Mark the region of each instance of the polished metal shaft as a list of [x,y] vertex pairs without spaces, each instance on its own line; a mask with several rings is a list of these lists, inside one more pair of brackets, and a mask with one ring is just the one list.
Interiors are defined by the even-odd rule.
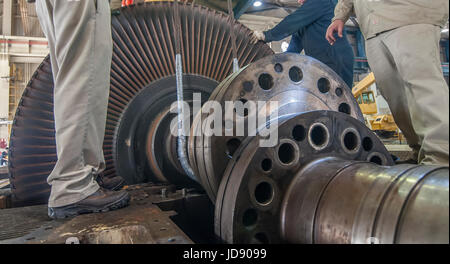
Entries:
[[385,167],[365,162],[345,161],[333,158],[328,158],[314,161],[299,172],[285,196],[281,216],[281,225],[282,235],[285,240],[292,243],[350,243],[354,244],[379,243],[383,244],[438,243],[449,243],[449,168],[436,166],[401,165],[390,167]]

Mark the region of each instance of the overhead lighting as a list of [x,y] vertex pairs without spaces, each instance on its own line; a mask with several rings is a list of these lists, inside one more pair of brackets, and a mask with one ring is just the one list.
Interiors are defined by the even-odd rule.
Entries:
[[258,7],[262,6],[262,2],[260,1],[255,1],[253,5],[254,7]]

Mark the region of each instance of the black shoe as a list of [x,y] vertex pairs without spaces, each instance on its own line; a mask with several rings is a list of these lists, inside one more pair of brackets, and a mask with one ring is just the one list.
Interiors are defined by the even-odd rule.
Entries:
[[103,188],[114,191],[117,190],[121,189],[124,186],[125,182],[122,177],[118,176],[110,177],[105,177],[102,172],[101,174],[98,175],[96,179],[97,183]]
[[84,214],[105,212],[122,208],[128,206],[130,199],[129,194],[125,191],[111,191],[101,188],[98,191],[83,200],[71,205],[69,205],[62,207],[48,207],[48,214],[50,218],[57,219],[62,219],[79,215]]
[[409,160],[404,160],[402,161],[400,160],[394,162],[398,165],[407,164],[412,164],[417,165],[418,163],[418,161],[414,159],[407,159]]

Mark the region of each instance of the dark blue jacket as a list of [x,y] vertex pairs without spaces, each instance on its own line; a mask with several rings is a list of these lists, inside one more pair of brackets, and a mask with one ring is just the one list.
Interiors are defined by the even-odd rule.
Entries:
[[334,9],[338,0],[307,0],[304,4],[293,13],[284,18],[277,26],[270,30],[265,32],[266,42],[278,41],[292,35],[292,39],[287,52],[294,52],[299,53],[305,49],[305,54],[319,60],[327,65],[335,71],[347,84],[351,88],[353,85],[353,73],[354,57],[353,50],[347,39],[347,35],[344,31],[344,38],[337,38],[337,41],[332,47],[328,42],[325,37],[327,29],[331,23],[331,21],[334,16]]

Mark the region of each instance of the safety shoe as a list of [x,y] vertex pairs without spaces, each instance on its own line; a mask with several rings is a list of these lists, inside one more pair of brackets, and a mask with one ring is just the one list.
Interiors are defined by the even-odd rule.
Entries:
[[102,172],[96,178],[96,180],[99,185],[100,186],[108,190],[112,190],[113,191],[121,189],[124,186],[125,182],[123,178],[119,176],[109,177],[105,177]]
[[50,218],[57,219],[62,219],[79,215],[84,214],[97,213],[110,211],[122,208],[128,206],[130,199],[129,194],[125,191],[111,191],[101,188],[98,191],[83,200],[73,204],[62,207],[48,207],[48,214]]

